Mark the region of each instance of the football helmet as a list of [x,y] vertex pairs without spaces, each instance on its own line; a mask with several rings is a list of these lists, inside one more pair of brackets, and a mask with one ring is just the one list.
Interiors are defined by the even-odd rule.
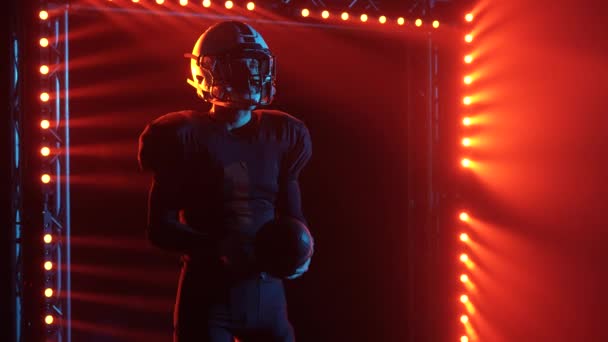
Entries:
[[[209,27],[198,39],[191,53],[184,54],[191,62],[192,79],[186,81],[195,88],[199,97],[208,102],[228,107],[267,105],[271,103],[276,93],[276,60],[262,36],[250,25],[236,21],[224,21]],[[250,95],[242,97],[243,93]]]

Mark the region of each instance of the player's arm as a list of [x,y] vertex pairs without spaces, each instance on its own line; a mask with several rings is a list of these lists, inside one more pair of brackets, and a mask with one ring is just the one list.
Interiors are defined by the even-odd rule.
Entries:
[[163,181],[155,178],[150,187],[148,202],[148,216],[146,230],[146,235],[149,241],[154,245],[162,249],[189,254],[195,254],[211,253],[211,248],[209,241],[209,236],[192,228],[179,220],[179,213],[181,209],[179,187],[177,187],[169,181]]
[[[304,124],[298,127],[296,141],[290,147],[282,159],[279,180],[279,191],[276,209],[276,217],[286,216],[290,216],[300,220],[308,226],[302,210],[300,188],[298,179],[301,172],[312,156],[312,147],[311,138],[308,130]],[[306,262],[295,271],[295,273],[285,278],[292,280],[298,278],[308,271],[311,261],[310,257]]]
[[180,220],[179,212],[183,208],[185,172],[185,166],[182,162],[180,145],[175,137],[174,130],[161,126],[148,125],[140,135],[138,157],[139,164],[142,171],[150,171],[155,175],[149,191],[146,236],[153,245],[166,250],[190,254],[201,254],[210,253],[211,249],[207,235],[194,229]]
[[282,159],[279,177],[279,189],[276,207],[276,213],[278,217],[285,216],[290,216],[300,220],[308,225],[302,210],[300,186],[298,179],[301,172],[310,159],[312,154],[312,147],[311,138],[308,130],[304,124],[303,124],[296,129],[296,137]]

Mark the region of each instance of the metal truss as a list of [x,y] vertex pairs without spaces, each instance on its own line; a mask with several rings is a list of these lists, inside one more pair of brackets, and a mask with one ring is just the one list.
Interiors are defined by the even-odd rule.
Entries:
[[42,147],[49,149],[41,152],[41,174],[47,179],[42,179],[43,219],[43,231],[44,248],[43,255],[44,261],[43,278],[45,302],[43,312],[45,325],[46,341],[71,341],[71,280],[70,273],[71,261],[70,238],[71,229],[70,218],[70,156],[69,111],[68,16],[68,5],[43,1],[40,6],[48,12],[46,19],[40,18],[40,40],[47,38],[47,43],[40,41],[40,84]]

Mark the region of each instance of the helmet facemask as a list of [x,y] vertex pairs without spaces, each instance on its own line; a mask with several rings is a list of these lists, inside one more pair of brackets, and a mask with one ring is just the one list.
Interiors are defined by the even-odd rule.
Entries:
[[275,93],[276,65],[276,58],[266,49],[250,49],[244,48],[220,55],[196,56],[188,53],[186,57],[192,58],[191,64],[193,80],[188,80],[189,84],[196,88],[198,96],[211,103],[229,107],[244,107],[270,104]]

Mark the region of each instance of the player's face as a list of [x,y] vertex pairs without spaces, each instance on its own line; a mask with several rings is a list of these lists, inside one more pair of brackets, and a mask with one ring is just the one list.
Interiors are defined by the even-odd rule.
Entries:
[[258,60],[253,58],[241,58],[232,60],[230,64],[232,77],[231,81],[232,89],[231,96],[233,101],[246,101],[251,100],[257,102],[260,100],[261,94],[261,89],[260,82],[261,78]]

